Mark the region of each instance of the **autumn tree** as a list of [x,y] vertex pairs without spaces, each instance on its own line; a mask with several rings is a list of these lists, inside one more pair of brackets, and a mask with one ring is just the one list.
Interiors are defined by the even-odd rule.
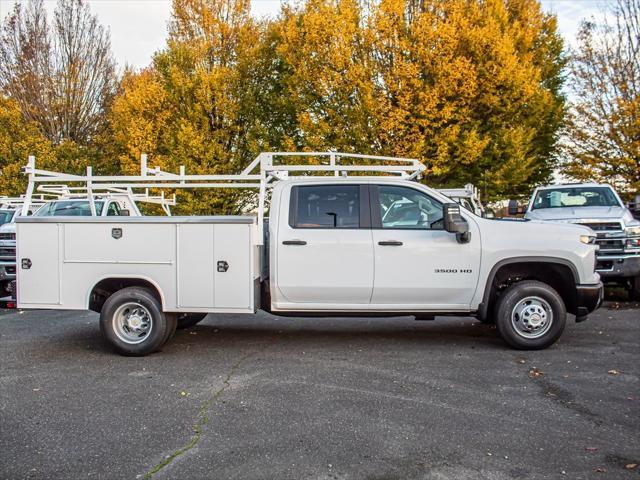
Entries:
[[[2,195],[17,196],[24,193],[26,188],[26,177],[20,174],[20,168],[26,164],[28,156],[34,155],[46,162],[51,160],[53,149],[51,144],[40,131],[36,123],[24,120],[18,103],[10,99],[0,97],[0,191]],[[50,162],[41,166],[51,166]]]
[[351,0],[309,0],[298,7],[285,7],[280,18],[269,28],[274,31],[275,68],[269,78],[276,78],[280,86],[280,104],[285,106],[288,135],[282,135],[283,145],[301,149],[323,149],[334,147],[340,150],[417,157],[426,163],[428,181],[435,185],[459,185],[469,182],[478,183],[489,198],[518,194],[549,178],[554,167],[557,132],[562,121],[564,100],[561,93],[562,41],[557,33],[555,17],[543,13],[535,0],[440,1],[384,0],[368,3]]
[[0,36],[0,87],[5,94],[17,102],[25,120],[35,122],[46,137],[57,144],[67,140],[83,146],[91,143],[104,124],[105,113],[115,93],[116,85],[115,63],[110,48],[109,33],[90,12],[88,4],[81,0],[58,0],[53,19],[50,25],[46,15],[43,0],[31,0],[26,2],[17,2],[5,21]]
[[573,53],[571,65],[572,80],[570,84],[572,93],[572,101],[566,152],[569,159],[564,168],[566,174],[578,179],[609,182],[618,185],[623,191],[636,192],[640,190],[640,0],[619,0],[611,12],[612,16],[607,17],[600,24],[593,20],[583,22],[578,37],[578,47]]
[[[255,110],[260,106],[248,101],[254,55],[260,44],[260,28],[250,15],[249,0],[174,0],[167,47],[156,54],[151,67],[140,72],[125,74],[121,96],[115,101],[110,119],[116,154],[123,171],[129,172],[137,170],[140,153],[149,153],[150,163],[175,172],[181,164],[192,174],[213,174],[238,173],[262,148],[253,144],[252,129],[256,122]],[[238,211],[241,197],[221,191],[181,191],[177,211],[202,213]]]
[[[285,5],[276,20],[258,21],[250,17],[248,0],[175,0],[169,40],[148,69],[126,75],[110,118],[114,150],[123,171],[136,171],[140,153],[150,153],[151,162],[174,171],[182,163],[193,173],[237,173],[262,150],[326,150],[332,148],[349,152],[417,157],[428,165],[427,179],[431,185],[459,185],[469,182],[478,183],[488,198],[518,194],[549,178],[554,167],[557,131],[562,120],[564,100],[561,94],[562,45],[553,16],[544,14],[536,0],[382,0],[373,3],[354,0],[311,0],[295,5]],[[181,207],[199,212],[238,210],[239,196],[198,192],[182,194]]]

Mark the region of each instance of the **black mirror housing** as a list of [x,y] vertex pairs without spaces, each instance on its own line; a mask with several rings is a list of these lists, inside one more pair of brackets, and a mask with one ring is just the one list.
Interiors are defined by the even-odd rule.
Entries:
[[470,239],[470,235],[468,222],[462,217],[460,207],[457,203],[447,203],[443,205],[443,222],[444,228],[447,232],[456,234],[456,237],[459,243],[467,243]]
[[119,215],[122,216],[130,216],[130,211],[127,209],[122,209],[119,211]]

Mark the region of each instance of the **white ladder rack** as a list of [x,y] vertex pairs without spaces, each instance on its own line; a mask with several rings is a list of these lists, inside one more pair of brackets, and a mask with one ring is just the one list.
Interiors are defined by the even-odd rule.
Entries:
[[[22,195],[17,197],[0,196],[0,209],[11,209],[16,210],[23,207],[24,204],[27,199],[26,195]],[[36,195],[31,197],[30,204],[32,206],[41,206],[48,201],[53,200],[59,198],[57,195],[42,194]]]
[[[247,188],[259,190],[258,203],[258,227],[261,241],[265,206],[266,190],[275,181],[301,176],[326,177],[379,177],[398,176],[407,180],[416,180],[427,169],[418,159],[333,152],[262,152],[239,174],[187,175],[184,166],[180,166],[178,174],[163,171],[158,167],[148,168],[146,154],[141,155],[141,168],[140,175],[109,175],[105,176],[93,175],[92,167],[88,165],[85,175],[66,174],[36,168],[35,157],[30,156],[27,165],[21,170],[29,177],[26,195],[27,201],[23,207],[23,211],[28,210],[28,206],[35,191],[51,194],[65,191],[69,193],[80,192],[89,198],[92,212],[95,216],[94,196],[99,192],[108,193],[127,193],[140,196],[141,201],[148,201],[152,203],[175,202],[175,194],[172,200],[164,198],[164,194],[154,197],[148,194],[148,188],[184,189],[203,188]],[[284,163],[293,159],[306,160],[306,163]],[[83,187],[67,187],[67,183],[81,183]],[[133,189],[144,189],[144,193],[135,193]]]

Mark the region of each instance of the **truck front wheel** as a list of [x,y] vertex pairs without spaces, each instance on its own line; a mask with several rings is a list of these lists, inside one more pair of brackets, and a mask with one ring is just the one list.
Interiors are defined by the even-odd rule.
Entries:
[[160,302],[148,289],[140,287],[128,287],[114,293],[106,300],[102,308],[100,318],[100,327],[104,336],[119,353],[130,356],[142,356],[159,350],[175,330],[177,319],[176,315],[163,313]]
[[629,295],[629,300],[634,301],[640,301],[640,275],[631,278],[630,284]]
[[503,339],[512,347],[518,349],[543,349],[553,344],[560,336],[565,328],[566,318],[566,310],[563,300],[555,290],[548,285],[538,281],[529,280],[517,283],[508,288],[498,300],[495,310],[495,320],[498,331]]
[[177,315],[177,329],[185,329],[194,326],[201,321],[207,316],[207,313],[182,313]]

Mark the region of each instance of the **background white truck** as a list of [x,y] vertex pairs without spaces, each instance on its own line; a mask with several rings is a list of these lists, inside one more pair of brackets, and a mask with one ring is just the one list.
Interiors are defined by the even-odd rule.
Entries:
[[[0,197],[0,306],[11,308],[15,308],[15,291],[16,269],[15,253],[16,247],[15,219],[19,216],[23,214],[24,197]],[[39,197],[30,198],[30,206],[25,212],[26,215],[31,215],[51,197],[42,195],[37,196]]]
[[549,222],[579,224],[591,228],[597,236],[596,242],[598,246],[596,270],[605,282],[613,282],[620,283],[628,289],[632,300],[640,300],[640,222],[625,205],[615,190],[608,184],[583,183],[579,184],[550,185],[537,188],[533,193],[524,215],[526,219]]
[[[19,308],[90,309],[100,313],[101,331],[119,353],[139,356],[158,350],[174,334],[179,314],[200,320],[207,313],[253,313],[260,308],[278,315],[313,316],[381,316],[414,315],[421,320],[440,315],[475,316],[483,320],[494,320],[503,339],[514,348],[539,349],[553,344],[563,331],[568,311],[581,321],[602,302],[602,283],[595,271],[595,235],[583,226],[487,220],[463,209],[435,190],[414,181],[425,168],[415,160],[328,153],[268,153],[260,155],[241,175],[163,175],[151,180],[144,174],[134,177],[91,177],[94,183],[127,182],[134,188],[161,182],[165,188],[210,188],[215,186],[257,188],[257,216],[213,217],[25,217],[18,219]],[[314,164],[274,163],[278,156],[288,160],[294,155],[314,158]],[[271,190],[268,227],[263,230],[267,190]],[[48,181],[34,169],[28,171],[34,183]]]

